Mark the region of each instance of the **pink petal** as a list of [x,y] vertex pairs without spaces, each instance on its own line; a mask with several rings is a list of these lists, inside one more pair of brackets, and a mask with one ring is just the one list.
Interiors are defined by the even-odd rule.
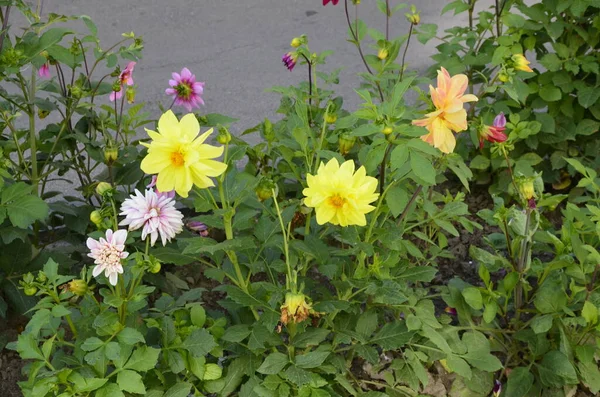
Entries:
[[184,79],[190,79],[192,76],[192,74],[188,68],[184,67],[181,72],[181,77]]

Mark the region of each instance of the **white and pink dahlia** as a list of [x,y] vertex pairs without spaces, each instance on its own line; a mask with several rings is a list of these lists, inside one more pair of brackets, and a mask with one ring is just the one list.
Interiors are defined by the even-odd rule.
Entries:
[[158,194],[152,190],[146,190],[145,196],[137,189],[134,194],[124,201],[121,207],[121,215],[127,216],[124,220],[120,222],[120,225],[129,225],[130,231],[142,228],[142,240],[149,236],[153,247],[160,234],[163,246],[183,229],[183,216],[175,207],[175,202],[172,198],[165,194]]
[[174,97],[174,104],[183,106],[187,111],[191,112],[193,107],[199,107],[200,104],[205,105],[202,98],[205,82],[196,82],[196,78],[189,69],[184,67],[180,73],[172,73],[172,78],[169,82],[170,87],[165,90],[167,95]]
[[123,268],[120,260],[128,257],[129,253],[125,251],[125,242],[127,238],[127,230],[119,230],[114,232],[110,229],[106,231],[106,239],[102,238],[95,240],[92,238],[88,238],[86,244],[90,250],[89,257],[93,258],[96,265],[93,270],[93,276],[97,277],[104,272],[105,276],[109,279],[109,283],[113,286],[117,284],[118,274],[123,274]]

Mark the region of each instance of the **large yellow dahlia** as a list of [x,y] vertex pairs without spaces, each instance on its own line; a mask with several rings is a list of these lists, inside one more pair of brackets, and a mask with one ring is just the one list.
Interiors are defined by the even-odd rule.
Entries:
[[159,192],[168,192],[174,190],[182,197],[187,197],[193,185],[203,188],[214,186],[213,181],[208,177],[215,177],[221,175],[227,168],[226,164],[211,159],[221,156],[223,152],[223,147],[217,147],[203,143],[213,131],[212,128],[198,137],[200,127],[195,115],[191,113],[184,116],[179,121],[173,112],[169,110],[160,117],[158,124],[158,132],[146,129],[152,141],[142,144],[148,148],[148,153],[141,163],[141,170],[148,174],[158,174],[156,186]]
[[321,163],[316,175],[307,174],[307,187],[302,191],[305,196],[304,202],[306,206],[315,208],[317,223],[321,225],[329,222],[335,225],[347,226],[352,225],[366,226],[366,220],[365,215],[376,208],[369,204],[378,199],[379,194],[375,192],[377,188],[377,179],[366,175],[366,169],[361,166],[355,173],[355,166],[353,160],[348,160],[340,166],[337,159],[333,158],[326,164]]
[[465,102],[477,101],[479,99],[474,95],[471,94],[463,95],[468,86],[468,79],[466,75],[460,74],[451,77],[447,70],[443,67],[438,71],[437,84],[437,89],[430,85],[430,93],[436,111],[426,114],[426,118],[413,121],[414,125],[425,127],[430,132],[420,138],[445,153],[452,153],[456,145],[456,139],[452,132],[459,132],[467,129],[467,113],[463,106]]

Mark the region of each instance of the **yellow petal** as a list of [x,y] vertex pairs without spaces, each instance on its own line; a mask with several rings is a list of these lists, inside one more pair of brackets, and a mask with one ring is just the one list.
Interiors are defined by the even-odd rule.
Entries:
[[219,146],[219,147],[206,144],[201,144],[196,150],[200,156],[201,158],[210,159],[219,157],[223,154],[224,148],[223,146]]
[[180,135],[179,121],[175,115],[171,110],[166,111],[160,118],[158,122],[158,132],[165,137],[176,137]]
[[183,116],[179,122],[179,126],[181,133],[186,139],[190,141],[194,140],[200,131],[200,126],[196,117],[194,113],[189,113]]
[[[143,172],[147,174],[158,174],[164,169],[170,166],[171,162],[169,157],[160,152],[154,152],[149,154],[141,161],[140,167]],[[158,189],[161,191],[170,191],[168,190],[162,190]]]
[[316,218],[318,225],[322,225],[332,220],[336,214],[335,210],[332,206],[328,205],[322,205],[316,209]]

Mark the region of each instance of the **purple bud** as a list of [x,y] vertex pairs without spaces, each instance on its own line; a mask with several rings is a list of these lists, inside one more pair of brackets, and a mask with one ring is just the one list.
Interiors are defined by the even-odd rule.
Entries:
[[506,120],[505,116],[503,112],[500,112],[495,118],[493,124],[494,127],[499,127],[504,128],[506,125]]
[[500,381],[496,380],[495,379],[493,390],[492,388],[493,396],[496,397],[500,396],[500,395],[502,391],[502,385]]
[[204,223],[197,221],[191,221],[186,224],[187,228],[191,230],[192,231],[197,233],[203,237],[207,237],[208,235],[208,228]]

